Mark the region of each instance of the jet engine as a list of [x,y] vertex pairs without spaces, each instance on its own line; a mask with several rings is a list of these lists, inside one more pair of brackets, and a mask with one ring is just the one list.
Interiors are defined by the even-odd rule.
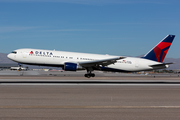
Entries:
[[72,71],[81,70],[85,70],[81,67],[83,66],[81,66],[76,63],[74,63],[66,62],[64,65],[64,70],[67,71]]

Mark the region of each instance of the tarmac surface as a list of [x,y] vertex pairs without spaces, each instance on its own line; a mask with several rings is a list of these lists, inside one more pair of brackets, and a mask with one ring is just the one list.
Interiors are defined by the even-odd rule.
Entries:
[[31,76],[27,75],[23,76],[11,75],[0,75],[0,120],[22,120],[33,120],[31,119],[40,120],[60,120],[58,119],[67,120],[111,120],[109,119],[118,120],[122,119],[125,120],[146,120],[144,119],[153,120],[180,120],[180,79],[177,75],[155,76],[128,76],[124,75],[120,77],[121,76],[100,76],[93,78],[88,79],[83,77],[73,76],[65,76],[63,77],[60,75],[55,76],[53,75],[44,76],[46,75]]

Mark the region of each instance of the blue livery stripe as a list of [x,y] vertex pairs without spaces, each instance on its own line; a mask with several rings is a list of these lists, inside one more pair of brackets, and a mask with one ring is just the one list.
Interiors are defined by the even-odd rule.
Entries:
[[170,47],[170,46],[167,47],[161,50],[161,53],[159,62],[163,61],[162,60],[162,56],[163,58],[164,51],[168,50]]

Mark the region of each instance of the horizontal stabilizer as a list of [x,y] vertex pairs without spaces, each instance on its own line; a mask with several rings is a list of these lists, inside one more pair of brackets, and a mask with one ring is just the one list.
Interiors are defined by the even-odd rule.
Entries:
[[155,69],[162,69],[170,67],[167,65],[171,64],[175,64],[173,63],[164,63],[160,64],[150,65],[149,66],[154,68]]

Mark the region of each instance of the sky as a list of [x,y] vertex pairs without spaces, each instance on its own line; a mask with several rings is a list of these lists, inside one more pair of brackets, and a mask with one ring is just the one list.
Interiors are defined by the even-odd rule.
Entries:
[[88,53],[105,54],[114,55],[137,56],[145,54],[169,34],[177,35],[176,36],[173,43],[166,57],[176,58],[180,58],[180,13],[180,0],[0,0],[0,53],[8,53],[16,49],[23,48],[31,48],[52,50],[69,51]]

